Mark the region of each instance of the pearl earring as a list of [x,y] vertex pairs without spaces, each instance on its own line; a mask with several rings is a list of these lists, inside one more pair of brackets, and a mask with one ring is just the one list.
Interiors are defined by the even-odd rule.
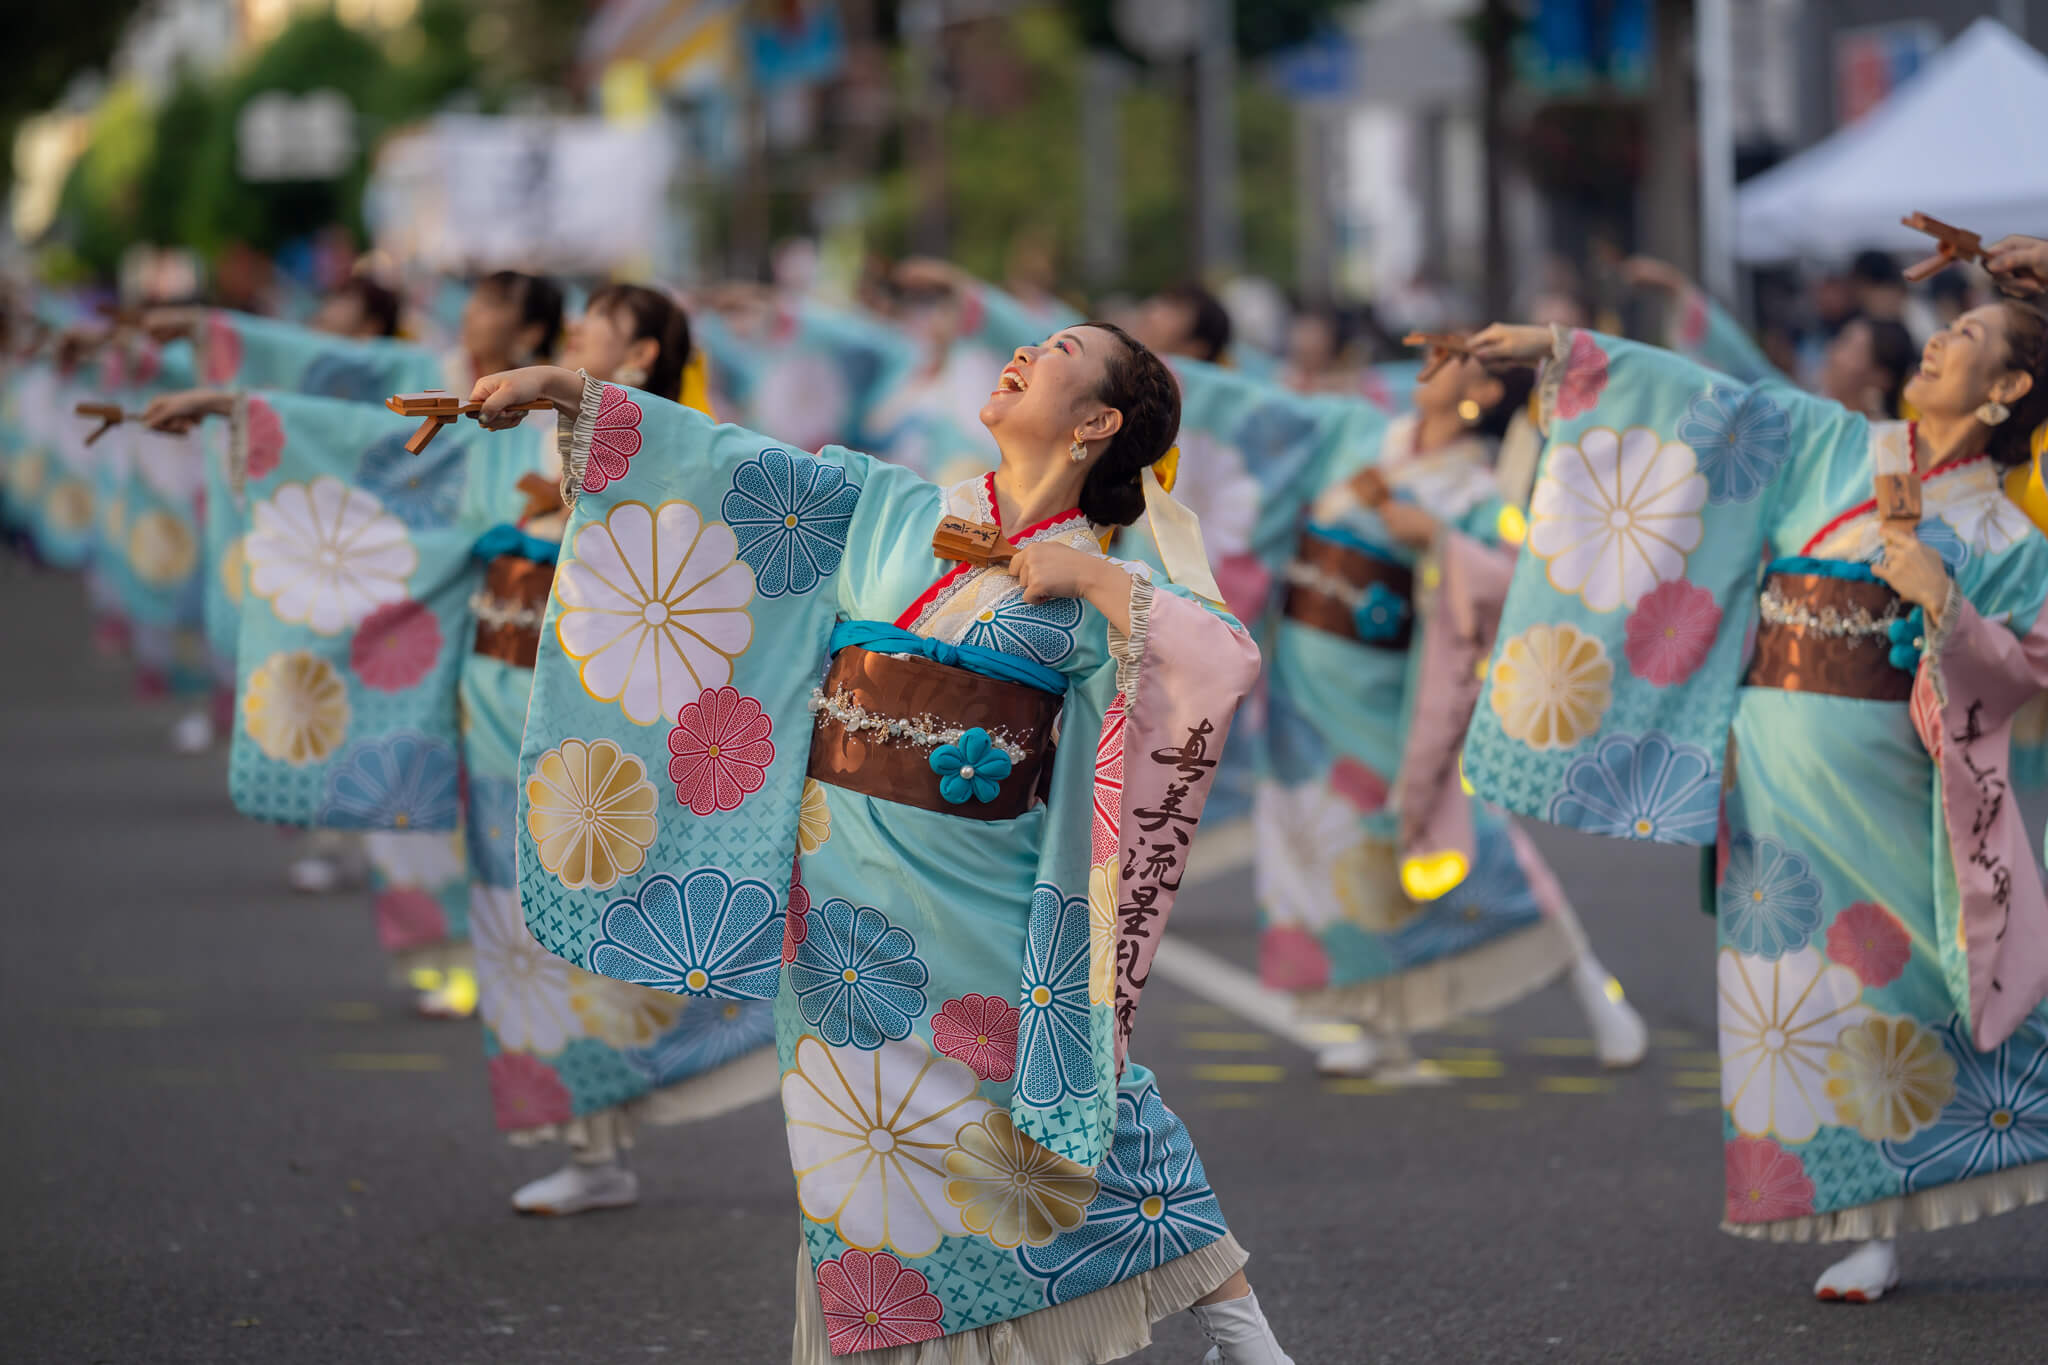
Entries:
[[1076,463],[1086,461],[1088,454],[1085,446],[1080,440],[1076,439],[1070,443],[1069,452],[1070,459]]
[[1975,413],[1978,420],[1988,426],[1996,426],[2006,421],[2010,416],[2010,410],[2006,405],[1992,398],[1979,406]]

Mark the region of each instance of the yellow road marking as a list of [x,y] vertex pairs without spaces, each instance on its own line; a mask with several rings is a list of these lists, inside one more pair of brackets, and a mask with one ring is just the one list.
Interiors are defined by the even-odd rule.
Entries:
[[1689,1068],[1719,1068],[1721,1059],[1718,1051],[1708,1050],[1692,1050],[1673,1053],[1668,1060],[1674,1065]]
[[1671,1078],[1673,1085],[1683,1088],[1719,1090],[1721,1083],[1721,1073],[1717,1070],[1679,1072]]
[[1592,1040],[1583,1038],[1539,1038],[1526,1039],[1522,1050],[1536,1055],[1556,1057],[1575,1057],[1592,1055],[1594,1050]]
[[1650,1036],[1653,1046],[1660,1049],[1670,1048],[1675,1049],[1695,1048],[1699,1046],[1698,1036],[1689,1031],[1673,1029],[1652,1030]]
[[1286,1073],[1284,1066],[1264,1064],[1198,1064],[1191,1068],[1192,1076],[1199,1081],[1226,1083],[1274,1083],[1284,1080]]
[[1404,1088],[1390,1085],[1367,1078],[1333,1078],[1324,1081],[1323,1087],[1326,1093],[1341,1095],[1378,1095],[1396,1093]]
[[1505,1068],[1499,1060],[1484,1058],[1444,1058],[1427,1060],[1419,1064],[1428,1072],[1463,1079],[1492,1079],[1501,1077]]
[[1549,1076],[1539,1079],[1538,1088],[1547,1093],[1580,1095],[1610,1093],[1615,1087],[1615,1081],[1602,1077]]

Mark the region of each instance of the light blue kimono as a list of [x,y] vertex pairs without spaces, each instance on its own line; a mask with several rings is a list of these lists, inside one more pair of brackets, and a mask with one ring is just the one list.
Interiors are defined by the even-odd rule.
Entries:
[[[2011,799],[1998,772],[1981,768],[1991,805],[1977,807],[1930,758],[1928,734],[1953,751],[1975,753],[1977,721],[1941,639],[1965,615],[2023,638],[2033,633],[2048,586],[2048,544],[2002,492],[1996,469],[1980,458],[1926,475],[1919,535],[1945,561],[1957,590],[1938,630],[1896,602],[1886,618],[1807,621],[1778,594],[1783,575],[1866,580],[1881,544],[1871,491],[1878,458],[1910,459],[1908,430],[1772,384],[1747,389],[1662,351],[1584,333],[1564,334],[1544,386],[1550,429],[1526,544],[1464,755],[1477,790],[1519,812],[1608,836],[1718,846],[1718,982],[1729,1230],[1776,1238],[1865,1238],[1968,1220],[2048,1196],[2048,1007],[2015,1006],[2016,1028],[1980,1050],[1971,1027],[1998,982],[1973,970],[1992,945],[1964,932],[1965,895],[2003,899],[1998,877],[2032,877],[2033,868],[1995,870],[1970,832]],[[1762,565],[1771,619],[1855,641],[1873,669],[1905,669],[1919,679],[1911,704],[1744,683]]]
[[[629,469],[594,481],[575,450],[570,483],[580,483],[545,628],[521,763],[519,874],[526,920],[545,946],[590,970],[709,1002],[773,999],[788,1137],[823,1322],[835,1355],[966,1332],[1069,1301],[1190,1254],[1209,1254],[1218,1284],[1240,1261],[1182,1124],[1160,1101],[1151,1073],[1116,1061],[1206,788],[1250,650],[1229,622],[1158,588],[1134,587],[1132,643],[1078,600],[1026,605],[1009,574],[936,561],[930,541],[942,512],[999,522],[986,479],[943,490],[900,468],[836,448],[813,456],[636,394]],[[849,642],[988,672],[1065,696],[1049,800],[1012,819],[986,822],[875,798],[806,778],[816,690],[830,651]],[[996,791],[1011,769],[979,730],[918,738],[963,803]],[[1172,742],[1123,743],[1204,685],[1180,647],[1203,652],[1217,703]],[[1010,534],[1094,552],[1094,528],[1072,513]],[[601,390],[615,442],[628,425],[620,390]],[[895,1284],[885,1303],[862,1299],[878,1283]],[[636,821],[651,794],[656,822]]]

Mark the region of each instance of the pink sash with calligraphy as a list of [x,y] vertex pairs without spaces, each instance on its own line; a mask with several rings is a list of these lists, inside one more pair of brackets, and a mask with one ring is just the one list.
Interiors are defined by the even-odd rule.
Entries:
[[[1951,595],[1953,618],[1937,634],[1917,678],[1912,709],[1916,728],[1939,769],[1942,806],[1957,878],[1968,979],[1968,1013],[1975,1045],[1986,1052],[1999,1046],[2048,994],[2048,904],[2029,833],[2011,787],[2009,763],[2012,719],[2018,708],[2048,686],[2048,622],[2038,621],[2026,637],[2016,637],[2008,627],[1985,620],[1958,595]],[[1952,943],[1942,943],[1943,955],[1954,952]]]
[[1412,714],[1402,757],[1395,803],[1400,816],[1399,853],[1402,859],[1429,859],[1456,852],[1470,868],[1476,851],[1470,800],[1460,779],[1459,762],[1467,728],[1483,684],[1479,668],[1490,652],[1515,564],[1515,551],[1488,546],[1453,531],[1442,537],[1438,551],[1439,582],[1424,609],[1425,625]]
[[[1121,757],[1098,753],[1097,818],[1115,821],[1121,878],[1117,891],[1116,993],[1116,1065],[1121,1075],[1139,1000],[1185,871],[1194,832],[1213,785],[1215,770],[1235,709],[1259,676],[1259,650],[1241,626],[1186,599],[1161,591],[1153,599],[1143,665],[1134,697],[1125,697],[1123,725],[1104,727],[1105,745],[1121,743]],[[1106,769],[1120,772],[1121,789],[1101,780]]]

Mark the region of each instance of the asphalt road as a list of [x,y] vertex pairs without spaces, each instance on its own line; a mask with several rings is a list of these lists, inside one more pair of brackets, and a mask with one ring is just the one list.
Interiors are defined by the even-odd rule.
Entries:
[[[364,897],[296,898],[282,888],[288,843],[230,812],[221,758],[177,759],[163,744],[172,708],[132,702],[124,673],[91,655],[76,582],[9,571],[0,580],[0,896],[7,938],[0,976],[0,1361],[493,1365],[786,1361],[796,1213],[776,1109],[767,1102],[688,1129],[645,1132],[635,1158],[645,1195],[638,1209],[553,1222],[516,1219],[508,1191],[553,1166],[552,1154],[509,1148],[493,1132],[475,1026],[417,1021],[385,980]],[[1562,987],[1425,1043],[1452,1083],[1399,1094],[1317,1080],[1304,1051],[1171,984],[1154,984],[1135,1048],[1191,1125],[1269,1315],[1300,1362],[1962,1362],[2048,1359],[2048,1211],[2031,1210],[1905,1244],[1907,1289],[1871,1308],[1815,1305],[1807,1291],[1830,1251],[1739,1242],[1716,1231],[1723,1182],[1712,1061],[1712,925],[1696,910],[1691,856],[1540,833],[1602,954],[1656,1030],[1656,1048],[1641,1070],[1613,1078],[1597,1071]],[[1214,880],[1183,900],[1175,933],[1236,961],[1250,963],[1249,875]],[[1195,1365],[1203,1346],[1186,1317],[1163,1324],[1142,1362]]]

